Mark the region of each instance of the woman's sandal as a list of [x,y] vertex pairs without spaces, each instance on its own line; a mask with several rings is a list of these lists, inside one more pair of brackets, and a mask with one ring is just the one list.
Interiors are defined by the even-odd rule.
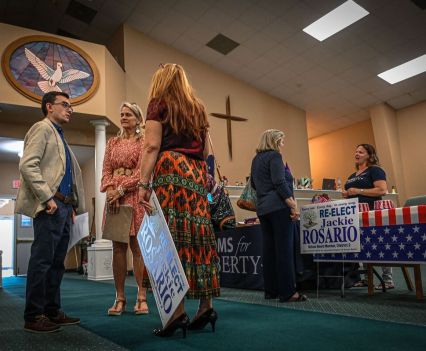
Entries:
[[149,313],[149,309],[148,307],[146,298],[142,299],[137,299],[134,308],[134,312],[136,315],[147,314]]
[[360,280],[354,283],[353,286],[354,287],[368,287],[368,284],[367,280],[363,279],[364,280]]
[[[110,308],[108,310],[108,315],[111,316],[120,316],[125,310],[126,303],[126,299],[117,298],[114,303],[114,305]],[[121,307],[121,308],[118,307],[122,306]]]
[[[394,289],[395,287],[394,283],[392,282],[384,282],[385,286],[386,291],[387,290]],[[377,290],[383,290],[383,288],[382,284],[378,284],[375,288]]]

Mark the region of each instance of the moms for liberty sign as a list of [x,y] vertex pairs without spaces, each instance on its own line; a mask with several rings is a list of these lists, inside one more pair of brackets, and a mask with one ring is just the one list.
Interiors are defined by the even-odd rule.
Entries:
[[262,242],[261,241],[262,236],[261,232],[260,225],[252,225],[254,226],[240,227],[220,232],[216,232],[217,250],[220,259],[219,264],[220,272],[221,286],[226,287],[248,289],[263,289],[263,271],[261,253]]
[[323,203],[302,206],[300,216],[301,253],[331,253],[360,252],[360,235],[358,205],[358,199],[347,199]]

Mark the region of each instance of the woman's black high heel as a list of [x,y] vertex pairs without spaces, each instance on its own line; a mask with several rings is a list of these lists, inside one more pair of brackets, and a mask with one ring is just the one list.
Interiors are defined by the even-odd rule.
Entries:
[[165,328],[159,329],[154,329],[153,332],[155,336],[162,337],[168,337],[172,336],[177,329],[182,329],[183,333],[183,338],[186,338],[186,333],[187,329],[190,324],[190,320],[187,314],[183,313],[180,317],[177,318],[172,322]]
[[209,323],[210,323],[212,327],[212,331],[215,332],[215,324],[218,318],[217,312],[215,311],[211,308],[212,309],[207,310],[196,319],[195,319],[189,324],[188,329],[191,330],[198,330],[202,329]]

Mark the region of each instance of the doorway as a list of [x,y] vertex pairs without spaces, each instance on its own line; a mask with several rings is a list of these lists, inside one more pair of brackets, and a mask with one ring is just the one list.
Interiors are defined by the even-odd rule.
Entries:
[[5,277],[12,276],[14,271],[14,243],[15,239],[14,230],[14,201],[11,199],[0,198],[0,249],[1,253],[0,262],[0,278],[1,276]]

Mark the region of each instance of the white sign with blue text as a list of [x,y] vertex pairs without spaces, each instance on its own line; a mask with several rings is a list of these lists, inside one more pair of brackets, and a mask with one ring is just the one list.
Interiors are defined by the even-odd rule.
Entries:
[[189,285],[163,213],[154,191],[153,191],[150,198],[150,204],[153,209],[151,215],[145,215],[137,236],[138,241],[149,276],[152,289],[163,326],[165,326],[184,297],[189,288]]
[[360,233],[359,222],[358,199],[356,198],[321,203],[302,206],[300,216],[300,232],[301,254],[316,253],[333,253],[360,252]]

